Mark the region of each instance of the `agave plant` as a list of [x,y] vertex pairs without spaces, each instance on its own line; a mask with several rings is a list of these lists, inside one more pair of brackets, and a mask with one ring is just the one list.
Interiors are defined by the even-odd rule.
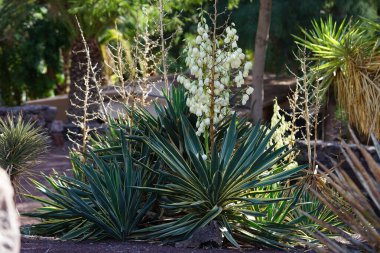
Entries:
[[313,29],[309,31],[302,29],[305,38],[296,37],[296,43],[300,44],[310,50],[311,54],[310,59],[314,64],[313,72],[315,76],[311,77],[314,80],[321,82],[322,96],[331,86],[336,92],[337,101],[347,114],[349,122],[351,123],[364,133],[374,132],[377,137],[380,138],[380,103],[378,103],[380,96],[379,85],[380,87],[380,72],[378,71],[380,64],[380,45],[378,42],[378,36],[379,26],[371,21],[364,19],[355,22],[349,21],[343,21],[339,26],[333,22],[331,15],[327,21],[312,21]]
[[[262,191],[254,191],[258,187],[262,187],[287,180],[294,176],[306,166],[301,166],[287,170],[273,166],[279,163],[288,153],[284,147],[274,151],[274,146],[267,147],[275,128],[270,131],[258,124],[254,127],[248,129],[244,140],[238,136],[236,116],[233,116],[222,140],[215,143],[212,154],[206,154],[205,149],[191,124],[185,117],[181,116],[181,126],[185,149],[184,155],[171,140],[153,132],[144,138],[145,143],[164,161],[167,167],[159,171],[163,180],[154,187],[142,187],[146,190],[159,193],[162,199],[162,207],[177,213],[176,218],[162,224],[140,230],[141,237],[161,240],[178,241],[188,238],[198,229],[203,227],[213,221],[217,221],[224,236],[235,246],[240,247],[234,236],[278,247],[285,246],[281,242],[281,236],[279,232],[281,225],[277,223],[278,228],[257,222],[257,217],[266,215],[265,210],[254,211],[249,208],[253,205],[264,206],[274,202],[283,201],[291,198],[258,198]],[[248,230],[241,225],[250,223],[253,229]]]
[[32,121],[24,121],[20,114],[15,120],[10,115],[4,120],[0,118],[0,167],[6,170],[9,175],[13,185],[17,187],[20,176],[33,174],[32,171],[33,167],[38,164],[40,158],[46,151],[48,147],[48,138],[41,128],[37,127]]
[[[150,186],[154,180],[154,165],[147,164],[150,160],[142,158],[137,165],[131,157],[129,146],[123,133],[120,133],[119,137],[121,141],[121,159],[116,158],[120,156],[99,155],[90,150],[84,163],[78,155],[72,154],[71,158],[74,169],[74,177],[56,174],[45,176],[48,186],[33,180],[38,190],[48,198],[27,195],[31,198],[45,205],[37,211],[23,215],[40,218],[44,222],[23,229],[26,233],[44,235],[56,235],[64,239],[98,239],[110,237],[121,240],[125,240],[135,231],[155,200],[154,194],[146,194],[135,187]],[[142,171],[141,165],[151,169]],[[100,153],[107,153],[107,150],[96,150]]]
[[[380,251],[380,166],[363,146],[358,141],[352,133],[356,144],[365,160],[368,166],[368,170],[354,152],[344,141],[342,150],[348,163],[352,167],[354,175],[349,175],[343,170],[337,170],[327,178],[328,185],[332,190],[321,192],[313,191],[316,197],[335,213],[339,218],[350,230],[346,231],[338,228],[329,222],[319,220],[311,215],[307,215],[317,223],[324,227],[328,230],[342,237],[353,247],[358,249],[362,252],[370,252],[372,253]],[[335,240],[319,232],[309,232],[326,247],[315,247],[315,245],[309,245],[319,252],[329,252],[338,253],[347,252],[347,247],[340,244]],[[380,158],[380,146],[373,135],[373,139],[379,156]]]

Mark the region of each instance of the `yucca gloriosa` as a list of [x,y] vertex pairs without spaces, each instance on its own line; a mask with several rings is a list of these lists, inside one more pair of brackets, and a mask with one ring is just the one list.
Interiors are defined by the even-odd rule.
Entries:
[[[130,135],[129,138],[134,138],[134,136],[142,136],[151,132],[158,134],[165,138],[169,139],[174,143],[176,147],[182,151],[184,150],[184,138],[182,132],[181,116],[186,117],[190,125],[195,128],[196,124],[196,116],[190,113],[189,109],[186,105],[186,101],[187,97],[183,86],[172,86],[169,94],[165,94],[165,105],[158,103],[154,103],[155,110],[153,114],[143,107],[136,107],[133,111],[130,107],[126,107],[127,114],[132,118],[133,125],[131,126],[130,122],[123,119],[109,119],[108,123],[111,131],[108,136],[97,135],[97,139],[102,140],[94,142],[92,145],[104,148],[112,146],[114,147],[118,145],[119,141],[117,131],[117,129],[123,129]],[[217,141],[223,140],[221,138],[226,131],[231,121],[232,117],[226,117],[217,127],[216,131]],[[237,124],[239,138],[245,135],[248,128],[247,119],[239,119]],[[204,139],[200,136],[202,143],[204,143]]]
[[259,125],[244,130],[247,134],[240,138],[237,129],[236,115],[231,119],[228,129],[220,141],[215,142],[212,154],[205,160],[205,150],[194,129],[186,118],[182,116],[181,121],[185,150],[183,154],[174,143],[158,134],[151,132],[144,138],[144,142],[166,163],[167,167],[159,171],[163,180],[155,187],[147,187],[141,188],[149,191],[158,192],[164,200],[162,206],[167,209],[176,211],[179,218],[163,224],[140,230],[142,237],[161,240],[178,241],[188,238],[198,229],[214,220],[218,222],[225,237],[234,245],[240,247],[235,237],[244,240],[251,240],[275,247],[285,247],[281,240],[287,237],[279,231],[289,231],[289,226],[279,223],[274,224],[255,222],[255,216],[266,216],[265,211],[254,211],[249,208],[253,205],[264,206],[271,203],[286,200],[291,198],[257,198],[263,191],[256,192],[255,188],[288,180],[306,166],[301,166],[287,170],[282,167],[275,167],[288,153],[286,146],[274,151],[274,146],[268,147],[268,143],[275,129],[270,131],[265,127]]
[[19,187],[18,181],[20,176],[33,174],[32,168],[38,164],[40,158],[46,151],[48,147],[48,137],[41,128],[36,126],[32,121],[25,121],[20,114],[15,118],[8,115],[6,119],[0,119],[0,167],[7,171],[14,186]]
[[335,91],[338,104],[344,109],[347,114],[348,120],[362,132],[368,135],[371,131],[380,139],[380,47],[378,34],[380,30],[380,27],[378,23],[364,19],[356,21],[348,21],[344,20],[339,26],[335,23],[330,15],[327,21],[312,21],[313,29],[309,30],[301,29],[305,38],[295,36],[296,42],[310,50],[311,54],[309,58],[314,64],[315,76],[311,77],[315,82],[320,82],[322,90],[322,97],[332,85]]
[[[56,173],[44,177],[49,186],[45,186],[37,181],[33,181],[38,190],[48,198],[29,195],[27,196],[43,204],[36,212],[23,214],[32,217],[41,218],[44,222],[23,228],[24,233],[43,235],[55,235],[63,239],[78,239],[76,240],[111,238],[125,240],[138,228],[142,219],[155,201],[155,195],[145,193],[133,187],[149,186],[154,182],[155,174],[151,173],[159,163],[155,165],[150,164],[149,154],[143,153],[137,164],[133,158],[124,133],[119,133],[120,146],[115,149],[118,153],[109,154],[110,148],[89,151],[84,162],[76,153],[71,156],[75,176],[72,177]],[[142,167],[150,169],[148,170],[142,169]]]

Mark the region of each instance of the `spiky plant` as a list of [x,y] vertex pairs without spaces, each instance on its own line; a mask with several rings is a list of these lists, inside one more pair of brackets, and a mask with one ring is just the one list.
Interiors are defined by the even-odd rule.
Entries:
[[48,138],[41,128],[36,126],[32,121],[24,121],[21,115],[17,116],[15,119],[8,115],[5,120],[0,118],[0,167],[6,170],[9,175],[13,185],[17,188],[20,176],[30,175],[34,166],[38,164],[40,158],[46,151],[48,147]]
[[311,55],[309,59],[314,63],[313,69],[315,73],[314,81],[318,79],[321,83],[323,94],[331,87],[335,90],[337,101],[347,114],[349,122],[354,125],[365,134],[372,132],[380,139],[380,103],[378,103],[380,96],[380,74],[379,70],[380,64],[380,50],[377,33],[380,27],[364,19],[355,22],[351,21],[344,21],[339,25],[333,21],[331,15],[327,21],[313,21],[313,30],[302,30],[305,38],[296,37],[296,42],[304,46],[311,51]]
[[[334,233],[344,238],[353,247],[358,249],[362,252],[367,252],[374,253],[380,251],[380,166],[365,148],[361,145],[352,133],[355,142],[366,162],[368,169],[364,164],[349,146],[344,142],[342,150],[349,165],[352,167],[354,175],[349,175],[345,170],[337,170],[327,178],[328,191],[318,192],[312,189],[313,193],[344,222],[346,226],[350,228],[350,232],[345,231],[334,226],[328,222],[319,220],[312,216],[307,214],[306,215],[322,226]],[[329,252],[338,253],[347,252],[347,247],[343,246],[336,241],[319,232],[313,232],[310,233],[326,247],[316,247],[316,245],[309,245],[319,252]],[[380,144],[373,138],[379,157],[380,155]]]
[[[149,191],[158,192],[163,200],[162,205],[165,209],[174,211],[177,215],[171,220],[159,225],[140,230],[142,237],[159,240],[179,241],[191,237],[194,232],[213,221],[218,223],[224,236],[235,246],[240,247],[236,239],[263,244],[274,247],[287,247],[283,241],[292,227],[277,222],[260,222],[257,217],[266,216],[265,206],[272,203],[287,200],[292,198],[259,198],[263,191],[256,191],[258,187],[263,187],[277,183],[281,184],[294,176],[306,166],[300,166],[286,170],[281,166],[275,167],[289,152],[286,147],[275,149],[273,144],[268,148],[269,141],[275,129],[269,131],[266,127],[262,127],[258,124],[254,127],[247,129],[247,135],[239,136],[237,126],[236,116],[233,116],[220,142],[216,141],[211,157],[207,158],[204,148],[194,129],[186,118],[181,116],[181,131],[184,138],[184,151],[180,150],[173,141],[153,132],[144,138],[145,143],[166,163],[167,167],[159,172],[163,180],[154,187],[144,187]],[[255,205],[261,206],[259,212],[249,208]]]
[[[125,241],[139,227],[140,223],[150,209],[155,200],[155,194],[149,195],[135,188],[153,184],[156,174],[150,172],[156,169],[159,163],[152,163],[147,152],[142,153],[139,160],[134,159],[131,153],[130,145],[127,141],[123,132],[119,130],[120,147],[94,150],[82,155],[87,159],[83,160],[78,154],[73,152],[71,156],[74,172],[74,176],[59,175],[57,172],[45,177],[48,187],[34,180],[32,182],[40,192],[44,194],[46,198],[30,195],[26,195],[44,205],[35,212],[23,214],[30,217],[41,218],[43,222],[38,224],[24,227],[23,232],[29,234],[57,236],[64,240],[74,239],[78,240],[112,238]],[[151,168],[145,171],[141,168]],[[114,148],[115,152],[110,153]]]

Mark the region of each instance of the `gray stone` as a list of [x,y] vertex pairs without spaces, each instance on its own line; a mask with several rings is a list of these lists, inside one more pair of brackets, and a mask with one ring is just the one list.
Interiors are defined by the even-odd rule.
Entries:
[[9,115],[14,116],[22,115],[23,118],[28,121],[29,120],[33,121],[37,125],[47,130],[48,130],[51,124],[55,119],[57,112],[57,108],[52,106],[42,105],[23,105],[25,106],[7,107],[0,107],[0,118],[5,118]]
[[55,120],[57,112],[57,108],[56,107],[48,106],[50,107],[45,107],[43,111],[42,109],[43,116],[46,122],[53,122]]
[[51,125],[50,128],[50,132],[53,133],[62,133],[64,129],[64,125],[63,121],[59,120],[54,120]]
[[192,237],[184,241],[178,242],[175,245],[175,247],[180,248],[199,248],[208,246],[215,247],[221,247],[223,242],[223,239],[222,234],[218,225],[216,221],[212,221],[212,222],[204,227],[197,230],[193,233]]
[[0,167],[0,223],[0,253],[16,253],[20,252],[20,236],[18,215],[15,207],[14,198],[14,191],[9,178],[8,174]]

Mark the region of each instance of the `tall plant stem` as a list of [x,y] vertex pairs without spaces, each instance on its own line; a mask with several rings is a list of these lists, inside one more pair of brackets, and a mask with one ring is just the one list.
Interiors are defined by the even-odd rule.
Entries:
[[301,68],[302,66],[302,71],[304,74],[303,79],[303,83],[305,92],[304,105],[304,118],[306,122],[306,139],[307,143],[308,159],[309,165],[312,165],[312,160],[311,155],[312,157],[311,150],[311,136],[310,125],[309,100],[309,96],[307,86],[308,82],[306,74],[306,65],[303,61]]
[[169,86],[167,72],[166,55],[166,51],[164,33],[164,25],[163,21],[164,17],[164,5],[163,1],[165,0],[159,0],[160,21],[160,28],[161,46],[161,51],[162,55],[161,58],[163,69],[164,82],[167,95],[168,93],[169,95]]
[[213,41],[212,44],[212,61],[211,74],[210,93],[211,91],[210,98],[210,146],[211,150],[209,151],[211,155],[213,151],[215,134],[214,129],[214,117],[215,111],[214,113],[215,101],[215,79],[216,57],[216,42],[217,12],[217,6],[218,0],[215,0],[214,5],[214,15],[212,20],[213,24],[213,32],[212,37]]
[[316,116],[315,114],[314,127],[314,137],[313,156],[313,162],[312,167],[316,173],[316,169],[317,152],[317,148],[318,130],[318,114],[320,106],[319,94],[320,88],[320,84],[318,80],[316,82],[316,95],[315,110]]

